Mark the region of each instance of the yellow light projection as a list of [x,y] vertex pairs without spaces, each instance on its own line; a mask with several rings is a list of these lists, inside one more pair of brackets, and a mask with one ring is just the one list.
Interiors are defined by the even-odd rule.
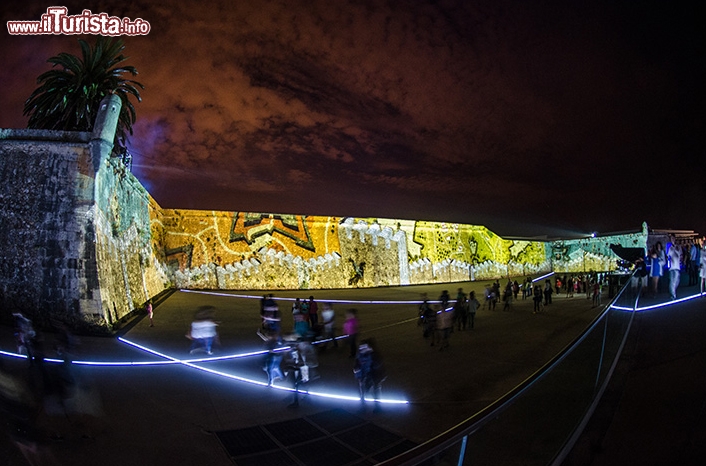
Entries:
[[150,207],[154,255],[169,269],[176,287],[191,288],[245,289],[302,289],[362,287],[428,283],[490,278],[548,271],[549,264],[544,242],[504,240],[482,226],[408,220],[346,217],[347,218],[280,214],[162,209],[153,202]]
[[[411,257],[413,270],[440,272],[452,280],[494,278],[510,275],[520,275],[545,271],[550,268],[544,243],[526,241],[506,240],[496,235],[485,227],[472,225],[416,221],[412,240],[420,246],[419,255]],[[414,282],[423,283],[433,277],[434,272],[430,278],[428,274],[424,278]],[[465,279],[461,277],[460,269],[468,269]],[[446,270],[454,270],[455,265],[455,274]],[[437,264],[435,268],[432,264]]]

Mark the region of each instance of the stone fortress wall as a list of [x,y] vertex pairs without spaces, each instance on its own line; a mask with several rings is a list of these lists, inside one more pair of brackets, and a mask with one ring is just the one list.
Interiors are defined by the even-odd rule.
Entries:
[[504,239],[482,226],[413,220],[162,209],[119,159],[110,157],[115,124],[111,119],[119,102],[106,101],[106,114],[92,133],[27,130],[0,130],[0,236],[0,313],[6,317],[15,310],[45,321],[51,316],[89,321],[108,328],[167,288],[261,290],[369,287],[477,280],[551,272],[609,271],[615,269],[617,257],[608,246],[645,247],[648,230],[607,237],[552,242]]
[[395,219],[336,217],[160,209],[153,203],[152,234],[164,251],[164,260],[177,288],[240,289],[309,289],[384,286],[462,281],[547,272],[551,269],[546,243],[503,239],[481,226]]
[[101,109],[93,133],[38,130],[0,130],[0,242],[0,319],[10,321],[12,312],[24,312],[39,324],[49,324],[53,317],[78,326],[85,325],[109,328],[117,321],[163,290],[169,281],[153,254],[148,207],[150,196],[123,164],[110,156],[120,102],[116,95],[101,102]]

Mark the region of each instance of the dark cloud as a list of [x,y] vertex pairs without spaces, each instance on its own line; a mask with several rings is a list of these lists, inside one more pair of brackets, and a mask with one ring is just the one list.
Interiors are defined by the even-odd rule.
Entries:
[[[702,171],[703,131],[704,34],[691,5],[654,2],[525,2],[502,0],[419,2],[397,1],[317,1],[179,2],[165,6],[143,1],[91,3],[92,12],[148,20],[153,28],[148,36],[125,38],[130,62],[140,70],[139,81],[146,85],[132,142],[136,174],[163,206],[296,213],[398,217],[485,224],[503,234],[537,234],[559,228],[578,231],[636,229],[644,219],[656,227],[706,229],[698,210],[706,192],[696,172]],[[0,116],[0,127],[24,126],[22,103],[34,88],[36,76],[47,69],[46,58],[63,50],[79,53],[74,36],[7,37],[0,49],[5,110]],[[3,7],[2,20],[38,19],[47,5],[30,2]],[[86,3],[66,3],[70,14],[79,14]]]

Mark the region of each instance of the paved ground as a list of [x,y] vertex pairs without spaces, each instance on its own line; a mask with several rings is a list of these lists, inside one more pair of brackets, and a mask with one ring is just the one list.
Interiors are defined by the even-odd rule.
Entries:
[[[636,314],[634,323],[620,363],[596,412],[572,454],[564,464],[568,466],[600,466],[630,464],[649,465],[706,465],[706,298],[701,297],[675,305]],[[680,288],[680,295],[697,294],[696,288]]]
[[[374,412],[371,404],[312,396],[303,397],[298,409],[287,408],[293,396],[286,392],[203,372],[183,365],[111,367],[73,366],[80,405],[70,405],[66,416],[56,403],[46,402],[37,421],[40,448],[35,456],[36,464],[107,465],[139,464],[144,465],[234,465],[224,440],[228,436],[251,435],[254,427],[263,426],[270,437],[280,429],[294,430],[316,426],[314,434],[332,437],[331,418],[365,426],[369,441],[386,436],[402,439],[398,445],[419,443],[446,430],[476,412],[525,379],[580,333],[598,312],[585,297],[559,298],[544,312],[533,316],[531,301],[516,301],[510,312],[479,310],[475,329],[453,333],[449,349],[442,352],[426,343],[416,322],[416,304],[357,304],[363,338],[374,337],[385,359],[388,373],[383,398],[410,400],[406,405],[385,405],[381,412]],[[189,358],[189,341],[183,338],[196,309],[203,304],[215,305],[222,345],[216,354],[223,355],[263,349],[255,330],[259,325],[257,300],[195,293],[177,292],[155,309],[155,327],[141,318],[123,337],[175,358]],[[344,348],[331,348],[319,354],[321,378],[311,383],[309,390],[356,396],[356,384],[352,374],[352,363]],[[152,361],[165,360],[110,338],[82,338],[74,359],[108,361]],[[421,291],[437,297],[443,286],[434,285],[363,290],[316,291],[316,299],[395,300],[417,300]],[[202,366],[257,381],[265,381],[261,355],[234,360],[206,363]],[[15,447],[5,437],[0,442],[0,465],[27,464]],[[26,361],[3,359],[7,373],[24,375]],[[12,350],[11,329],[0,328],[0,349]],[[458,286],[481,293],[484,284],[478,282],[447,286],[453,297]],[[348,305],[335,304],[339,324]],[[308,292],[288,292],[277,297],[306,297]],[[281,309],[289,309],[291,303],[280,299]],[[247,464],[245,452],[238,464]],[[369,456],[361,464],[372,464]]]

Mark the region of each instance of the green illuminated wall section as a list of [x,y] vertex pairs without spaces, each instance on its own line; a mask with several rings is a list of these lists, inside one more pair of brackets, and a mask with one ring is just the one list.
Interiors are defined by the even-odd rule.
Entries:
[[611,250],[611,245],[616,245],[625,248],[641,248],[646,251],[648,232],[647,224],[643,224],[642,231],[636,232],[590,238],[565,240],[559,240],[551,243],[551,255],[553,270],[557,272],[567,272],[578,273],[594,271],[609,271],[616,270],[619,257]]

